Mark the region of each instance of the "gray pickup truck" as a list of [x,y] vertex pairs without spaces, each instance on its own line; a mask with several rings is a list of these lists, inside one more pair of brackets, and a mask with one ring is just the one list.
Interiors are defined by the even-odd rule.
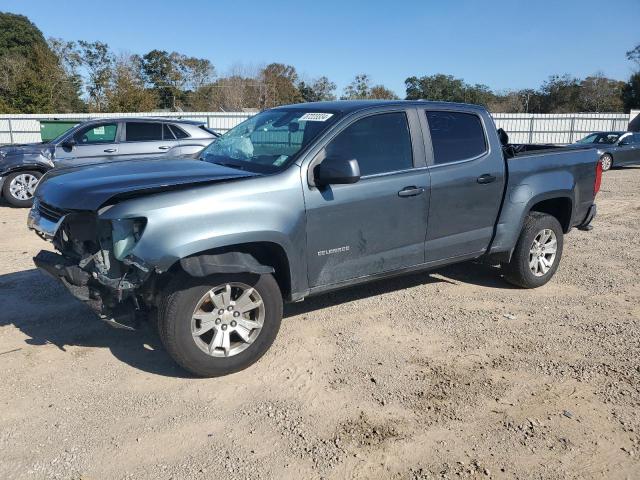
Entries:
[[51,241],[60,254],[42,250],[34,259],[36,265],[64,283],[74,295],[92,305],[103,319],[115,326],[133,327],[144,312],[157,321],[159,333],[168,352],[182,367],[199,376],[217,376],[241,370],[259,359],[273,342],[281,324],[283,301],[302,301],[305,297],[376,279],[480,258],[503,267],[505,280],[525,288],[539,287],[549,281],[560,264],[564,235],[574,227],[587,229],[596,212],[594,198],[600,186],[601,165],[594,149],[561,149],[515,154],[504,132],[497,133],[491,117],[484,108],[470,105],[415,101],[302,103],[261,112],[226,133],[202,153],[200,160],[144,160],[49,172],[39,186],[27,221],[30,228]]

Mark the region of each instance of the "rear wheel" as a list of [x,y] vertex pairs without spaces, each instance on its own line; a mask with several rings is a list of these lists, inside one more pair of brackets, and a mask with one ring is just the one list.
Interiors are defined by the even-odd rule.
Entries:
[[605,154],[601,156],[600,160],[602,167],[602,171],[606,171],[610,170],[613,165],[613,159],[611,155],[609,154]]
[[7,202],[13,206],[23,208],[30,207],[33,202],[33,196],[38,183],[43,173],[36,171],[18,171],[7,176],[3,185],[3,195]]
[[563,233],[561,225],[556,218],[546,214],[532,211],[525,220],[523,228],[510,261],[508,264],[503,265],[505,279],[511,283],[524,288],[535,288],[546,284],[554,275],[559,265],[563,248]]
[[204,279],[182,278],[175,284],[181,287],[169,291],[160,308],[158,326],[161,339],[172,358],[185,369],[198,376],[207,377],[221,376],[241,370],[256,362],[270,347],[278,333],[282,317],[282,297],[277,283],[272,275],[236,274],[217,274]]

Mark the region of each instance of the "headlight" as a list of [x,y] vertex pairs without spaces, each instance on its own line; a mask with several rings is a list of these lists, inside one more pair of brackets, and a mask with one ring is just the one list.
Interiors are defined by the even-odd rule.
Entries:
[[113,252],[116,259],[122,261],[133,249],[139,240],[146,224],[146,219],[142,218],[136,218],[132,219],[119,219],[111,221],[112,225]]

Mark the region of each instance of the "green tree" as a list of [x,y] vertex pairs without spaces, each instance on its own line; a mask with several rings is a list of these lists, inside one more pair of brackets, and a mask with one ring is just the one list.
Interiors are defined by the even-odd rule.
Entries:
[[371,86],[371,80],[369,74],[358,74],[354,79],[344,90],[341,99],[346,100],[382,99],[397,99],[398,97],[390,90],[382,85],[377,85]]
[[83,106],[77,91],[78,83],[71,78],[56,55],[51,49],[36,26],[23,16],[7,13],[0,13],[0,111],[21,113],[62,112],[82,110]]
[[602,73],[597,73],[586,78],[580,83],[580,110],[590,112],[618,112],[623,109],[622,92],[624,82],[619,81],[606,78]]
[[303,101],[307,102],[328,101],[332,101],[336,99],[335,93],[336,85],[333,81],[332,83],[326,76],[321,76],[309,84],[303,81],[299,82],[297,87],[302,97]]
[[406,94],[406,98],[410,100],[422,99],[426,100],[469,103],[487,105],[494,99],[494,95],[488,86],[481,84],[472,85],[468,84],[462,79],[456,78],[451,75],[439,74],[420,77],[413,76],[405,79]]
[[106,96],[112,76],[112,72],[115,61],[114,56],[107,44],[99,41],[93,42],[89,42],[80,40],[78,43],[83,66],[87,69],[87,77],[85,83],[85,87],[88,95],[89,105],[90,109],[99,112],[105,111],[107,102]]
[[370,90],[367,98],[371,99],[386,100],[397,100],[398,96],[394,92],[387,88],[382,85],[374,85]]
[[146,83],[152,88],[158,101],[157,107],[165,109],[178,109],[182,99],[182,92],[180,87],[184,84],[184,76],[181,55],[175,52],[169,53],[165,51],[154,49],[143,56],[141,62],[142,69]]
[[110,84],[106,92],[107,106],[108,111],[113,112],[141,112],[153,110],[156,104],[156,99],[152,91],[145,88],[144,80],[141,71],[141,58],[137,55],[122,55],[116,59]]
[[570,113],[580,111],[580,100],[581,88],[579,79],[575,78],[568,74],[562,75],[551,75],[543,84],[541,88],[543,113]]
[[261,89],[260,108],[271,108],[280,105],[298,103],[304,100],[296,85],[298,77],[295,67],[279,63],[272,63],[261,69],[258,81],[264,86]]
[[622,89],[622,100],[626,112],[632,109],[640,109],[640,70],[632,75],[629,80],[625,83]]
[[353,81],[345,87],[341,100],[350,100],[365,99],[369,98],[370,90],[370,84],[371,80],[368,74],[360,74],[355,77]]
[[640,44],[638,44],[632,49],[626,52],[626,55],[627,59],[635,63],[640,70]]

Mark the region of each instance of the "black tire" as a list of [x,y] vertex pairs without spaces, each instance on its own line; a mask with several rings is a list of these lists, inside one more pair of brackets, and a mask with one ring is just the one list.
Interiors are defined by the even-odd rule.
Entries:
[[602,171],[605,172],[610,170],[613,166],[613,158],[611,154],[605,153],[600,157],[600,161],[602,166]]
[[16,198],[11,191],[10,187],[15,178],[24,175],[31,175],[39,180],[42,176],[42,173],[37,171],[19,171],[11,174],[6,177],[3,185],[2,192],[3,196],[8,203],[12,206],[20,208],[30,208],[33,202],[33,198],[25,199]]
[[[179,276],[169,285],[158,310],[158,330],[161,340],[171,357],[182,367],[196,376],[205,377],[216,377],[236,372],[246,368],[260,359],[271,346],[277,335],[281,324],[283,308],[282,296],[278,284],[271,274],[260,275],[241,273],[243,274],[218,274],[199,279],[186,276]],[[264,306],[264,320],[262,328],[253,342],[244,350],[232,356],[226,357],[218,357],[210,356],[198,347],[191,331],[191,320],[194,310],[203,296],[214,287],[229,283],[242,283],[255,289],[262,299]]]
[[[534,288],[539,287],[547,283],[553,276],[557,270],[562,256],[563,246],[563,233],[561,225],[556,218],[546,214],[537,212],[531,212],[526,218],[519,238],[512,256],[510,262],[502,265],[504,272],[504,278],[509,282],[517,286],[524,288]],[[556,237],[557,244],[555,257],[551,266],[547,272],[539,276],[535,275],[530,266],[530,253],[534,240],[545,229],[552,230]]]

